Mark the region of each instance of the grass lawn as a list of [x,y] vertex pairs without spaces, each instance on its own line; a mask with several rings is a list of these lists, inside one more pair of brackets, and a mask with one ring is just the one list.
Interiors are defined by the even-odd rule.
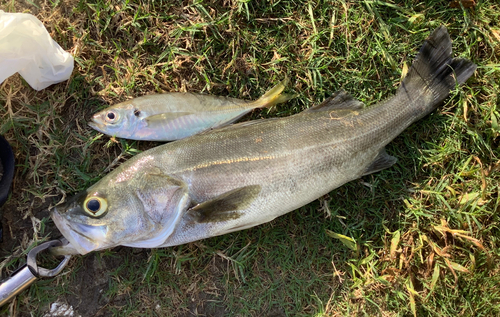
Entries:
[[455,55],[472,60],[479,66],[474,76],[453,92],[438,110],[410,127],[387,147],[388,154],[398,157],[398,163],[391,168],[347,184],[316,201],[271,222],[246,230],[177,247],[161,249],[134,249],[125,247],[73,257],[66,269],[56,278],[39,280],[13,302],[0,308],[0,315],[43,316],[54,302],[71,306],[75,316],[500,316],[500,149],[500,3],[496,1],[376,1],[223,0],[217,1],[0,0],[0,10],[32,13],[42,21],[53,38],[75,57],[75,69],[70,80],[36,93],[16,74],[0,85],[0,132],[14,147],[17,167],[11,198],[3,209],[4,241],[1,245],[1,276],[6,276],[25,261],[27,251],[37,244],[60,236],[47,211],[63,199],[89,187],[125,160],[160,143],[127,141],[103,136],[86,125],[92,113],[127,99],[147,94],[177,91],[199,92],[254,100],[287,76],[291,79],[285,92],[296,93],[298,97],[273,109],[256,110],[243,120],[288,116],[319,103],[341,87],[369,106],[395,93],[405,67],[409,66],[425,38],[441,23],[448,27]]

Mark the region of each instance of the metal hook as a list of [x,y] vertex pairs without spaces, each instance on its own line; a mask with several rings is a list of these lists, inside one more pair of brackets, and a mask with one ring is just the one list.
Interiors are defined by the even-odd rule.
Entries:
[[41,252],[49,248],[62,246],[63,243],[59,240],[53,240],[41,244],[33,249],[28,253],[27,260],[27,264],[30,269],[38,277],[53,277],[60,273],[64,268],[68,262],[71,257],[70,255],[66,255],[59,265],[55,268],[50,270],[42,267],[39,267],[36,262],[36,256]]
[[44,277],[54,277],[62,271],[72,256],[67,254],[57,267],[53,269],[47,269],[39,266],[36,262],[36,258],[39,253],[49,248],[61,246],[63,242],[59,240],[53,240],[41,244],[31,250],[27,256],[27,263],[19,268],[7,279],[1,282],[0,287],[0,307],[25,289],[34,282],[37,278]]

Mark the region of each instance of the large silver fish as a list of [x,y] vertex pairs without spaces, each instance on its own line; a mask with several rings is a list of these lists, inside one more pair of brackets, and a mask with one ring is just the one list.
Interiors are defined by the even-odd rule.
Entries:
[[286,79],[271,89],[258,100],[250,101],[227,97],[190,93],[172,93],[148,95],[136,98],[117,104],[95,114],[91,119],[90,126],[100,132],[112,136],[135,140],[160,141],[171,141],[185,138],[210,129],[227,125],[236,121],[254,109],[267,107],[268,108],[291,99],[292,95],[281,94],[285,87]]
[[284,118],[252,121],[215,130],[148,150],[130,159],[87,190],[75,196],[53,210],[52,216],[58,228],[70,244],[55,251],[60,254],[77,253],[83,254],[120,245],[151,248],[173,246],[248,228],[267,222],[308,203],[344,184],[365,175],[390,167],[397,161],[385,152],[384,147],[411,124],[430,113],[449,95],[450,91],[467,80],[476,69],[476,65],[465,59],[452,58],[451,40],[445,27],[438,27],[426,41],[394,97],[368,108],[341,90],[325,102],[302,113]]

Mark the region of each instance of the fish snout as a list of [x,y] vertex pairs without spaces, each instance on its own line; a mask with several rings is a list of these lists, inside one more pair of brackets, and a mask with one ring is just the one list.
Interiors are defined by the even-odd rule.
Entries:
[[97,115],[94,115],[88,123],[89,126],[98,131],[102,133],[106,133],[104,132],[105,128],[105,125],[99,122]]
[[60,208],[62,207],[61,205],[53,207],[50,211],[49,209],[49,213],[52,217],[53,214],[61,215],[66,213],[67,211],[67,209],[65,208]]
[[[96,226],[79,223],[67,218],[67,215],[61,215],[55,207],[50,214],[56,226],[64,237],[68,240],[71,247],[72,252],[77,252],[81,255],[106,247],[106,240],[107,226],[103,225],[96,225]],[[114,246],[113,244],[108,247]]]

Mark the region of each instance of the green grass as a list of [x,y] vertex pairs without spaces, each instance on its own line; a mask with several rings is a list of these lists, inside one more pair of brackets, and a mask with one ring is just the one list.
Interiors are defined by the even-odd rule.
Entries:
[[[288,116],[320,102],[341,87],[370,106],[395,93],[404,67],[410,65],[424,39],[439,25],[446,24],[453,40],[454,54],[478,63],[477,73],[463,86],[455,90],[440,109],[410,127],[388,146],[388,152],[399,159],[394,167],[342,186],[323,198],[262,226],[177,247],[153,250],[122,247],[73,258],[63,274],[53,279],[39,280],[13,302],[0,309],[0,314],[42,316],[54,301],[70,304],[79,315],[191,316],[500,316],[500,224],[500,150],[500,95],[500,5],[494,1],[476,1],[474,8],[450,8],[447,1],[153,1],[10,1],[0,0],[2,10],[33,13],[43,22],[56,42],[75,56],[75,70],[70,80],[36,93],[17,74],[0,85],[0,131],[15,148],[17,167],[12,197],[3,209],[4,234],[2,273],[6,275],[22,263],[31,244],[60,236],[48,215],[48,209],[62,199],[90,186],[118,164],[157,143],[110,140],[85,125],[90,115],[114,103],[145,94],[175,91],[193,91],[254,100],[287,75],[291,79],[287,90],[299,96],[273,110],[255,110],[247,119]],[[327,230],[348,238],[332,239]]]

